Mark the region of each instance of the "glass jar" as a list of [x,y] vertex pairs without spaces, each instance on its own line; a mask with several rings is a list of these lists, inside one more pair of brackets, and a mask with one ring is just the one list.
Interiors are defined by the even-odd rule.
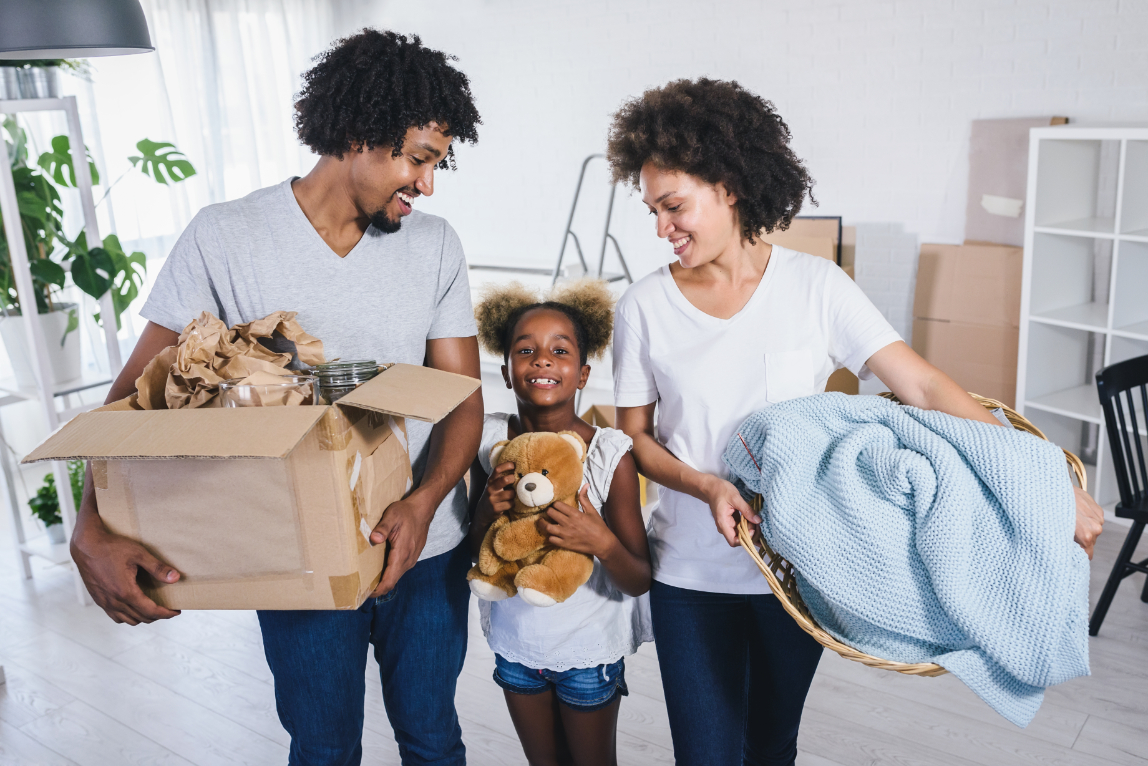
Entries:
[[316,404],[332,404],[378,374],[378,366],[374,360],[343,360],[317,365],[313,370],[317,380],[316,389]]
[[243,384],[244,378],[227,379],[219,384],[220,396],[224,407],[273,406],[292,405],[311,405],[315,403],[316,378],[311,375],[286,375],[274,383],[258,384]]

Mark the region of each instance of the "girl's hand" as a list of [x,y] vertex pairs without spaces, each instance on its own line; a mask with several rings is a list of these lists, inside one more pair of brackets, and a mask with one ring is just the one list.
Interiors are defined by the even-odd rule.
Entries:
[[507,462],[496,467],[487,482],[487,498],[491,509],[494,515],[501,515],[511,510],[514,504],[515,492],[514,485],[516,481],[515,468],[513,463]]
[[538,522],[540,531],[547,536],[549,543],[572,551],[598,557],[600,559],[606,558],[614,545],[618,544],[618,540],[588,499],[588,485],[583,485],[577,497],[581,511],[563,502],[555,502]]
[[708,504],[718,530],[732,548],[738,546],[736,513],[740,513],[742,517],[755,524],[761,524],[760,517],[752,511],[738,490],[731,482],[711,474],[703,488],[704,499]]

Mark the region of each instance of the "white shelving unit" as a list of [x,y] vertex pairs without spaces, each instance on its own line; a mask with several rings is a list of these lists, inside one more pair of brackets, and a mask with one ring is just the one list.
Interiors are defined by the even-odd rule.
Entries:
[[[39,321],[22,323],[37,385],[33,390],[0,390],[0,406],[19,401],[38,399],[49,433],[55,430],[74,415],[95,405],[58,410],[57,399],[109,381],[90,381],[64,390],[53,384],[45,338]],[[0,100],[0,114],[16,114],[26,112],[63,112],[66,118],[73,161],[89,247],[102,241],[99,233],[85,147],[75,97],[64,98]],[[30,557],[37,556],[57,564],[70,563],[68,544],[53,545],[41,540],[27,541],[13,485],[13,470],[5,450],[0,456],[16,537],[17,551],[22,560],[25,577],[31,578]],[[8,236],[8,245],[16,286],[23,306],[35,306],[31,297],[34,290],[23,236]],[[0,207],[6,232],[21,232],[18,203],[11,169],[4,155],[0,160]],[[65,461],[57,461],[52,464],[67,538],[71,536],[75,521],[75,510]],[[105,324],[104,333],[111,379],[119,373],[122,363],[114,322],[110,321],[114,314],[109,291],[100,300],[101,315],[109,319]],[[74,577],[76,595],[81,603],[89,603],[89,596],[77,571]]]
[[1020,412],[1044,430],[1053,441],[1079,454],[1083,445],[1086,423],[1098,426],[1095,468],[1090,467],[1090,493],[1102,506],[1118,498],[1114,475],[1107,459],[1107,440],[1094,375],[1103,366],[1148,354],[1148,128],[1099,128],[1061,126],[1031,129],[1016,401]]

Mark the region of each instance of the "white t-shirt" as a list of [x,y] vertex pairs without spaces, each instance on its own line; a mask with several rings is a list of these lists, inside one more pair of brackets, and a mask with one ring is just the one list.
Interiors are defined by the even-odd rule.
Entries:
[[[877,351],[901,338],[855,283],[832,261],[775,246],[761,282],[741,312],[724,320],[706,314],[685,299],[667,265],[629,287],[616,307],[613,353],[615,404],[621,408],[657,403],[656,437],[673,455],[698,471],[727,477],[722,455],[737,429],[749,415],[772,404],[824,391],[827,380],[836,369],[846,367],[865,380],[873,376],[864,363]],[[663,487],[648,530],[655,580],[684,589],[733,594],[769,593],[768,585],[748,555],[739,548],[730,548],[716,528],[707,503]]]
[[[634,599],[618,590],[600,561],[595,558],[592,576],[567,601],[544,608],[534,607],[517,597],[494,602],[478,600],[482,627],[491,649],[506,659],[532,668],[559,671],[610,664],[637,651],[641,643],[654,640],[647,594]],[[632,440],[621,431],[610,428],[598,428],[588,447],[583,479],[589,487],[588,498],[595,509],[602,513],[616,467],[632,446]],[[489,460],[491,448],[498,442],[508,438],[508,414],[486,414],[479,456],[480,463],[489,476],[492,470]]]

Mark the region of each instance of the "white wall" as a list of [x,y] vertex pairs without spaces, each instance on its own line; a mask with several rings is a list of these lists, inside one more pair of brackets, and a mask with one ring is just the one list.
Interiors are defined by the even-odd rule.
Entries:
[[[447,217],[460,233],[472,261],[515,260],[551,264],[556,257],[581,158],[602,149],[610,115],[624,99],[677,77],[708,76],[733,79],[773,101],[792,129],[794,146],[817,180],[818,214],[842,215],[848,224],[880,224],[869,239],[879,251],[915,252],[914,239],[959,242],[963,236],[969,128],[974,118],[1067,114],[1075,121],[1148,121],[1148,3],[1143,0],[1074,0],[1043,2],[975,0],[824,2],[700,2],[696,0],[539,2],[525,0],[377,1],[368,7],[366,23],[421,35],[426,43],[457,55],[473,86],[484,121],[478,146],[459,150],[459,172],[439,174],[437,195],[420,206]],[[858,279],[897,325],[905,327],[915,264],[895,256],[869,264],[863,229],[859,230]],[[617,229],[633,270],[643,274],[672,258],[635,197],[617,205]],[[601,197],[584,237],[597,254],[604,201]]]

